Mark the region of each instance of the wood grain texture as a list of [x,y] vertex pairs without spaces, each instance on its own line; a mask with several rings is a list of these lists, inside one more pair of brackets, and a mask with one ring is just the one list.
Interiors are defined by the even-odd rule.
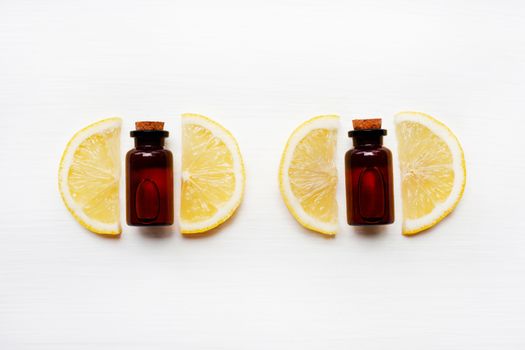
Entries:
[[[293,1],[83,1],[0,1],[0,184],[0,349],[402,349],[525,349],[525,253],[523,136],[525,102],[525,4],[520,1]],[[400,221],[373,235],[344,226],[335,239],[327,239],[300,228],[287,211],[278,192],[277,167],[286,139],[299,123],[317,114],[341,114],[345,128],[351,128],[351,118],[379,116],[391,132],[393,114],[406,109],[424,111],[446,122],[457,134],[465,149],[468,168],[467,189],[458,209],[434,230],[410,239],[400,235]],[[89,123],[111,115],[124,118],[123,151],[132,144],[126,134],[136,120],[165,120],[167,130],[177,130],[177,116],[186,111],[214,117],[237,136],[246,164],[247,182],[245,200],[234,218],[210,236],[190,240],[168,230],[149,233],[125,226],[121,239],[104,239],[83,230],[62,206],[56,183],[58,163],[64,146],[75,131]],[[392,132],[385,142],[396,149]],[[176,150],[177,136],[169,142]]]

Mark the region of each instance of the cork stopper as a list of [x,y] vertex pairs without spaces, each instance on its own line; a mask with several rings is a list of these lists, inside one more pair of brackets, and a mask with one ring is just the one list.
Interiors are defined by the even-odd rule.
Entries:
[[162,131],[164,128],[164,122],[154,121],[140,121],[135,123],[136,130],[145,131],[153,131],[151,130]]
[[372,119],[356,119],[352,121],[354,130],[376,129],[381,129],[382,119],[380,118],[376,118]]

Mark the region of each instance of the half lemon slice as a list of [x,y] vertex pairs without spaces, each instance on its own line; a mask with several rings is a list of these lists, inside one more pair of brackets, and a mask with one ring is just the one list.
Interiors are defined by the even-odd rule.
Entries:
[[336,197],[337,179],[336,154],[337,137],[339,126],[339,117],[332,115],[314,117],[300,125],[292,134],[288,140],[281,159],[279,174],[280,191],[287,207],[296,220],[305,227],[314,231],[329,235],[335,235],[337,230],[338,209]]
[[66,207],[81,225],[93,232],[101,234],[116,235],[121,233],[119,203],[120,159],[120,142],[121,120],[117,118],[109,118],[90,125],[76,133],[67,145],[60,162],[58,181],[61,195]]
[[395,122],[398,145],[398,153],[401,178],[401,185],[403,208],[403,234],[412,235],[427,229],[437,224],[455,208],[460,200],[464,191],[466,180],[466,168],[463,150],[457,138],[447,126],[430,116],[420,112],[401,112],[395,116]]
[[243,195],[245,183],[245,175],[242,157],[237,142],[231,133],[222,126],[208,118],[197,114],[182,114],[182,187],[180,220],[181,232],[185,234],[201,233],[216,227],[231,217],[240,204]]

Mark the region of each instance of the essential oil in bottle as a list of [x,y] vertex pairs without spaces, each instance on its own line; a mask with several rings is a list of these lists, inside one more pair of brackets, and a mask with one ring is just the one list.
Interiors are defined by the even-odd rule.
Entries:
[[169,136],[169,132],[164,130],[164,122],[135,122],[136,130],[130,132],[130,136],[134,138],[135,147],[126,154],[126,172],[127,224],[134,226],[149,226],[172,225],[174,220],[173,169],[173,160],[172,153],[164,147],[165,138]]
[[347,220],[349,225],[379,225],[394,223],[393,175],[392,164],[392,156],[390,150],[383,146],[383,136],[387,135],[387,130],[381,128],[381,119],[352,120],[354,129],[347,134],[353,139],[353,148],[348,151],[345,156],[345,169],[347,212]]

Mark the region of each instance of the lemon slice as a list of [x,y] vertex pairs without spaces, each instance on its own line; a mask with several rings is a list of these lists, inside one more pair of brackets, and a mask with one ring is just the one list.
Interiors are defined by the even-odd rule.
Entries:
[[466,169],[463,150],[457,138],[447,126],[430,116],[419,112],[401,112],[395,116],[395,121],[398,144],[398,153],[401,176],[401,180],[403,207],[403,234],[412,235],[427,229],[437,224],[456,207],[462,196],[466,181]]
[[109,118],[90,125],[76,133],[66,146],[60,164],[58,180],[61,196],[67,208],[81,225],[93,232],[101,234],[116,235],[121,233],[120,220],[119,201],[120,161],[120,140],[121,120],[117,118]]
[[182,186],[180,224],[182,233],[187,234],[204,232],[216,227],[231,217],[240,204],[243,195],[245,183],[244,166],[237,142],[229,131],[217,123],[206,117],[195,114],[183,114],[182,119]]
[[339,124],[339,117],[332,115],[314,117],[300,125],[289,138],[281,159],[279,174],[280,190],[287,207],[296,220],[305,227],[314,231],[329,235],[334,235],[338,229],[337,218],[338,209],[336,197],[337,180],[336,155],[336,149]]

